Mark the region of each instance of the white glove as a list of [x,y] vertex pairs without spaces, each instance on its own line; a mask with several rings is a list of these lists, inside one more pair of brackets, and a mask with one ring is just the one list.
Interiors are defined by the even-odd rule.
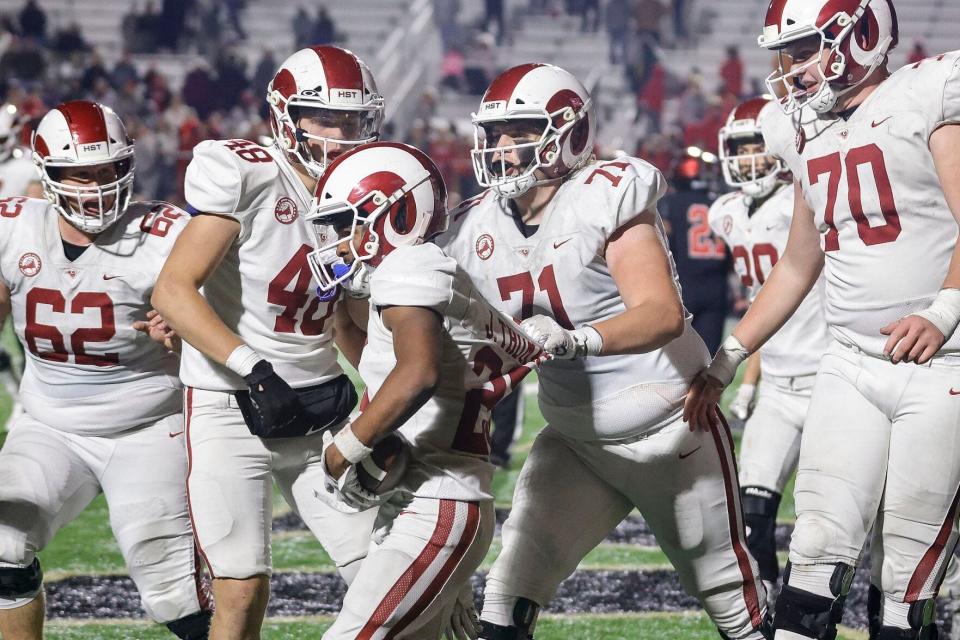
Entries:
[[331,476],[326,466],[326,451],[334,442],[334,437],[326,430],[323,435],[324,446],[321,453],[321,463],[325,487],[328,492],[334,494],[338,500],[343,502],[349,506],[360,510],[364,510],[376,506],[380,503],[380,497],[362,487],[357,476],[356,464],[351,464],[338,479]]
[[523,321],[520,326],[523,331],[549,354],[558,359],[569,359],[580,358],[590,355],[598,355],[602,348],[603,341],[596,329],[589,325],[585,325],[579,329],[569,330],[562,327],[551,317],[543,315],[537,315]]
[[443,636],[447,640],[477,640],[481,629],[479,619],[475,607],[471,582],[467,580],[459,592],[449,619],[444,625]]
[[382,545],[391,531],[395,521],[399,515],[409,504],[411,500],[411,496],[403,492],[397,491],[382,500],[374,524],[371,539],[376,545]]
[[729,406],[730,412],[738,419],[742,421],[746,420],[752,413],[754,406],[754,398],[756,390],[756,385],[744,383],[740,385],[733,400]]

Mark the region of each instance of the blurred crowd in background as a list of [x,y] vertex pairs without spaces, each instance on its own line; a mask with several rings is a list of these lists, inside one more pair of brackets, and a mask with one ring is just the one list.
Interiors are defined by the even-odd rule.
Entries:
[[[254,64],[238,52],[251,46],[242,24],[246,0],[151,0],[132,2],[122,24],[125,53],[113,64],[107,64],[73,21],[54,27],[38,0],[27,0],[17,14],[0,16],[0,94],[35,120],[60,101],[78,98],[92,99],[110,106],[122,115],[137,143],[138,197],[182,203],[182,176],[196,142],[210,138],[236,137],[267,140],[265,89],[287,51],[261,50]],[[597,149],[601,156],[624,152],[642,157],[672,177],[691,146],[704,151],[706,177],[711,186],[720,184],[713,164],[718,132],[731,108],[744,96],[763,93],[761,80],[746,78],[737,47],[730,46],[716,68],[693,68],[682,78],[669,73],[659,59],[665,50],[686,44],[698,27],[689,23],[692,0],[529,0],[529,5],[508,13],[503,0],[483,0],[483,11],[469,20],[462,18],[464,0],[434,0],[434,16],[443,44],[439,86],[425,89],[406,141],[425,149],[441,167],[456,199],[477,192],[468,154],[474,140],[467,113],[458,122],[436,118],[437,105],[449,93],[479,97],[496,73],[518,61],[500,55],[520,20],[547,20],[573,16],[582,32],[606,30],[609,36],[609,60],[625,73],[630,91],[635,95],[639,146],[631,150]],[[350,42],[323,5],[311,3],[300,6],[291,24],[296,45],[335,43],[349,47]],[[155,67],[138,70],[131,57],[137,52],[190,52],[190,67],[179,90]],[[922,44],[914,44],[911,60],[926,57]],[[673,100],[669,116],[663,106]]]

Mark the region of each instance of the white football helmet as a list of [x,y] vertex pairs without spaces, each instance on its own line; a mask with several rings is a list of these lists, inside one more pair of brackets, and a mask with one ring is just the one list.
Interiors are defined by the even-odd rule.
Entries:
[[13,156],[19,145],[20,138],[25,119],[22,114],[14,104],[7,103],[0,106],[0,162],[4,162]]
[[[32,136],[33,161],[39,169],[44,196],[54,205],[57,211],[73,225],[84,232],[100,233],[111,225],[124,213],[130,202],[134,178],[134,146],[119,116],[108,107],[89,101],[78,100],[62,104],[50,111],[43,117]],[[62,182],[63,170],[67,168],[100,166],[110,163],[114,168],[114,179],[108,183],[85,186],[68,185]]]
[[[753,198],[762,198],[773,192],[785,170],[782,161],[767,154],[759,122],[760,113],[772,100],[760,97],[748,100],[735,107],[728,116],[725,126],[719,130],[719,155],[723,176],[728,186],[741,190],[744,194]],[[756,143],[763,146],[763,152],[749,154],[740,152],[740,145],[746,143]]]
[[[332,145],[351,147],[377,140],[384,115],[384,103],[369,68],[350,51],[334,46],[314,46],[298,50],[284,61],[268,87],[267,100],[270,107],[271,125],[277,145],[317,179],[324,173]],[[298,125],[302,117],[316,117],[324,128],[339,129],[343,135],[336,138],[310,134]],[[315,158],[308,145],[309,139],[322,142],[322,158]]]
[[[500,196],[511,198],[518,197],[537,185],[566,175],[588,162],[593,153],[596,125],[590,96],[584,87],[573,75],[558,67],[546,64],[523,64],[509,69],[496,78],[484,94],[478,111],[471,116],[475,129],[475,141],[472,158],[476,179],[481,186],[493,188]],[[535,121],[542,132],[537,141],[499,147],[495,126],[516,120]],[[514,176],[507,176],[508,167],[503,153],[516,150],[521,157],[529,155],[531,160]],[[543,177],[534,175],[539,170]]]
[[[317,237],[316,248],[307,258],[321,292],[331,295],[339,284],[354,295],[368,295],[369,277],[372,270],[396,247],[419,244],[445,230],[447,225],[446,188],[440,171],[428,156],[414,147],[400,143],[377,142],[355,148],[336,158],[318,182],[312,206],[306,217]],[[350,241],[351,261],[344,261],[337,254],[337,248],[344,241],[354,238],[357,232],[361,232],[359,247]]]
[[[771,0],[766,16],[763,32],[758,41],[761,47],[777,51],[794,42],[812,36],[819,37],[819,55],[808,63],[793,69],[787,67],[781,54],[780,68],[767,78],[768,88],[776,95],[778,86],[787,93],[779,103],[786,113],[794,113],[806,105],[819,114],[831,111],[841,97],[863,83],[887,59],[887,55],[898,43],[898,23],[892,0]],[[821,80],[816,91],[811,93],[802,88],[798,80],[812,67],[816,68]]]

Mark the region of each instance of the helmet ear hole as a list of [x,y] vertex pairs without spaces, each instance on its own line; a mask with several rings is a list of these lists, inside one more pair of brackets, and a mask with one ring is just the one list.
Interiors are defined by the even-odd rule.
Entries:
[[405,234],[409,232],[409,226],[407,218],[407,206],[406,197],[403,197],[394,207],[394,213],[392,217],[392,226],[399,234]]
[[571,150],[575,155],[579,155],[584,149],[589,137],[589,121],[590,116],[588,113],[578,124],[573,127],[569,137]]

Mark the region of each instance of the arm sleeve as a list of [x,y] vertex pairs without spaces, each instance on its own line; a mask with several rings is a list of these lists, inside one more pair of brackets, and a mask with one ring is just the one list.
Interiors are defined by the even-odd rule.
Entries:
[[186,170],[184,189],[186,199],[191,209],[198,212],[219,214],[235,218],[243,224],[242,216],[238,209],[242,192],[242,175],[237,162],[237,157],[217,141],[203,141],[194,148],[193,157]]
[[454,276],[456,272],[456,262],[444,254],[440,248],[430,242],[419,245],[398,248],[391,252],[376,269],[371,281],[371,301],[376,306],[413,306],[430,308],[445,318],[447,309],[453,297]]
[[960,56],[957,56],[954,60],[943,87],[942,110],[940,121],[936,123],[935,128],[946,125],[953,124],[960,124]]
[[614,211],[615,217],[609,230],[611,233],[628,223],[639,215],[656,207],[657,203],[667,190],[667,183],[660,171],[650,165],[646,165],[643,170],[638,169],[627,184],[620,200]]
[[730,245],[729,239],[723,229],[722,218],[723,220],[723,206],[729,200],[729,196],[722,196],[710,206],[708,213],[708,222],[711,229],[715,236],[722,240],[725,244]]

